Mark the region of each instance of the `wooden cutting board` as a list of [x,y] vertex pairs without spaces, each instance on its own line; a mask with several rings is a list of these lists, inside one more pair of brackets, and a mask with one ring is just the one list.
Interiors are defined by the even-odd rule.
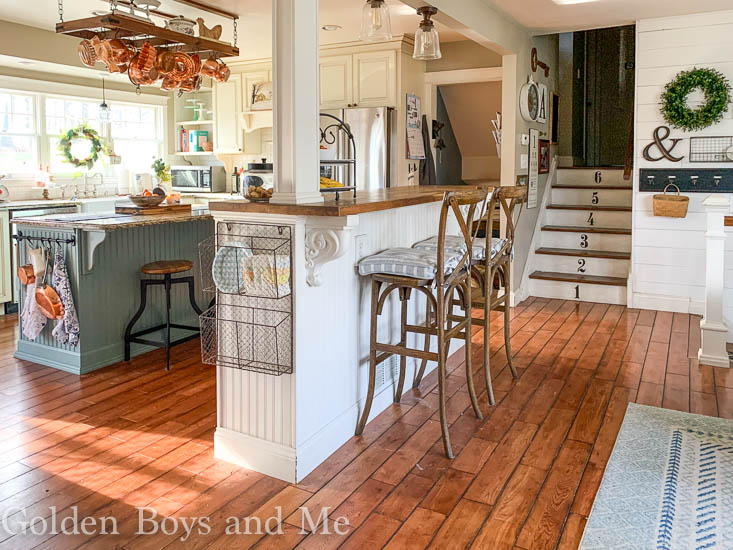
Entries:
[[115,209],[116,214],[149,215],[179,214],[191,212],[191,204],[160,205],[152,207],[140,207],[132,204],[128,206],[116,206]]

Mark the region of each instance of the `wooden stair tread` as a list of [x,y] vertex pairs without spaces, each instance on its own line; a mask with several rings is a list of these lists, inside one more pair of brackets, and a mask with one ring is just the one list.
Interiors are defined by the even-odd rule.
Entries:
[[595,171],[616,170],[622,170],[625,168],[622,166],[570,166],[568,167],[558,167],[558,170],[591,170]]
[[542,247],[534,251],[538,254],[551,255],[595,258],[608,259],[630,260],[631,254],[627,252],[618,252],[597,250],[577,249],[568,249],[558,248]]
[[619,190],[632,191],[633,187],[629,185],[614,185],[592,184],[555,184],[551,187],[554,189],[581,189],[604,190]]
[[626,278],[603,276],[588,275],[573,273],[550,272],[536,271],[530,275],[530,279],[538,279],[554,281],[578,283],[597,284],[611,286],[626,286],[627,282]]
[[623,228],[586,227],[570,226],[560,226],[546,225],[541,228],[544,231],[567,232],[589,233],[623,235],[631,235],[631,229]]
[[558,204],[548,204],[545,209],[568,210],[588,210],[606,212],[632,212],[632,206],[612,206],[590,205],[580,205]]

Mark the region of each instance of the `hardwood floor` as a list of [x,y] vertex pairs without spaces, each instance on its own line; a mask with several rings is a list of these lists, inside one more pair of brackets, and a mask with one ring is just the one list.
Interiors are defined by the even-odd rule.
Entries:
[[[504,357],[501,315],[492,316],[492,359],[497,405],[489,408],[485,392],[480,399],[486,419],[477,421],[470,408],[461,351],[449,360],[448,403],[455,460],[445,459],[440,441],[435,373],[367,425],[363,437],[351,439],[297,486],[214,460],[212,443],[216,420],[214,369],[201,365],[196,341],[174,349],[174,369],[166,374],[161,351],[81,377],[13,359],[16,319],[0,318],[0,520],[0,550],[52,549],[273,548],[458,548],[543,550],[576,548],[629,401],[733,419],[733,373],[698,365],[694,357],[699,344],[699,317],[623,307],[531,298],[513,310],[512,346],[520,377],[512,380]],[[85,534],[54,534],[50,527],[73,515],[96,518],[97,524]],[[279,515],[284,519],[279,535],[257,535],[257,523]],[[481,333],[477,328],[473,341],[476,387],[481,388]],[[233,517],[249,517],[249,534],[227,535]],[[157,514],[157,533],[138,533],[140,506],[145,519]],[[116,534],[100,535],[100,524],[112,516],[116,519]],[[317,518],[322,507],[330,508],[327,532]],[[317,527],[302,529],[304,511],[305,506]],[[344,535],[334,530],[334,518],[347,518]],[[17,533],[32,518],[37,518],[34,532]],[[151,532],[151,520],[141,526]]]

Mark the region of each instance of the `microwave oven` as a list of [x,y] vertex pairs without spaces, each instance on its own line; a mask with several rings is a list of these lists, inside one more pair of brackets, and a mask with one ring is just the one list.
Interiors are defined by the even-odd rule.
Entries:
[[226,191],[226,172],[224,166],[172,166],[171,169],[172,190],[180,192],[211,192],[213,193]]

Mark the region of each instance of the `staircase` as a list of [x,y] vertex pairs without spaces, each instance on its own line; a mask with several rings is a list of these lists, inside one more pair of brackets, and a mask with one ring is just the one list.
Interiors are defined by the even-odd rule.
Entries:
[[535,248],[532,266],[533,271],[529,276],[529,294],[534,296],[626,305],[627,293],[627,279],[630,268],[632,195],[631,183],[623,180],[623,169],[606,169],[584,168],[580,169],[558,169],[556,181],[551,188],[547,203],[541,215],[539,245]]

